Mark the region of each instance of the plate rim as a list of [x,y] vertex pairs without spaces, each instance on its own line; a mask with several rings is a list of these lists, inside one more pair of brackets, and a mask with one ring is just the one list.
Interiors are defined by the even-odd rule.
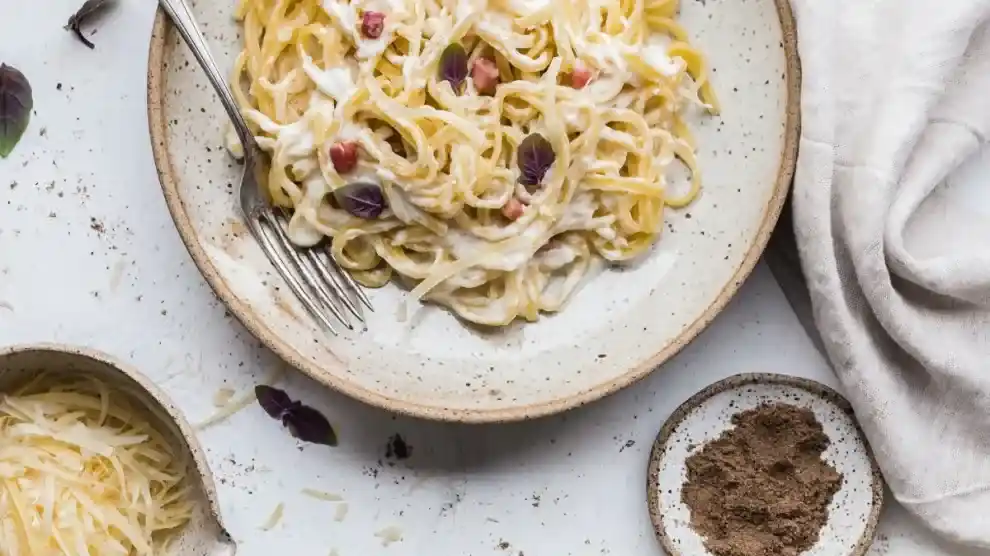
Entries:
[[396,413],[430,420],[474,424],[516,422],[557,414],[599,400],[641,380],[688,345],[727,305],[753,270],[765,249],[786,200],[795,169],[801,125],[800,110],[801,67],[798,55],[796,23],[789,0],[774,0],[781,26],[786,70],[786,91],[784,143],[773,191],[756,234],[742,261],[711,304],[675,338],[659,351],[615,378],[566,397],[521,406],[492,409],[452,409],[406,401],[381,394],[342,378],[329,375],[280,338],[271,328],[255,316],[249,305],[238,298],[217,270],[197,238],[191,219],[178,192],[177,179],[168,145],[167,126],[164,111],[166,38],[173,26],[160,6],[157,10],[152,29],[148,54],[147,89],[148,119],[153,158],[168,210],[182,241],[198,269],[216,295],[244,327],[285,362],[321,384],[367,404]]
[[666,552],[671,556],[687,556],[674,546],[663,525],[663,515],[660,509],[659,493],[660,489],[659,480],[660,462],[664,459],[666,442],[674,431],[692,411],[709,399],[723,392],[751,384],[767,384],[793,387],[804,390],[833,404],[850,417],[860,440],[866,449],[871,468],[871,484],[873,508],[867,520],[866,528],[847,556],[864,556],[870,548],[875,538],[880,515],[885,502],[885,482],[872,450],[848,400],[836,390],[818,381],[798,376],[775,373],[741,373],[720,380],[707,386],[679,405],[669,416],[660,430],[652,446],[647,471],[647,503],[649,515],[655,534]]

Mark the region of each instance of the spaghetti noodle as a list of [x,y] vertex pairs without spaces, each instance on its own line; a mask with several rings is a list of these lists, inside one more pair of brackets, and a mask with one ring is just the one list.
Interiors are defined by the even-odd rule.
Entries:
[[[596,259],[623,262],[643,253],[659,238],[665,207],[685,207],[698,196],[700,185],[693,140],[683,120],[693,106],[717,113],[717,101],[707,78],[704,57],[688,44],[685,30],[676,22],[676,0],[326,0],[240,0],[235,14],[243,24],[244,48],[236,62],[233,91],[262,148],[272,156],[267,186],[274,203],[292,209],[289,238],[305,247],[329,238],[333,257],[363,285],[378,288],[395,277],[412,288],[412,296],[447,306],[468,321],[497,327],[520,317],[533,321],[562,307]],[[356,183],[379,192],[379,210],[349,210],[339,197],[345,186]],[[685,191],[675,191],[670,168],[679,163],[691,173]]]

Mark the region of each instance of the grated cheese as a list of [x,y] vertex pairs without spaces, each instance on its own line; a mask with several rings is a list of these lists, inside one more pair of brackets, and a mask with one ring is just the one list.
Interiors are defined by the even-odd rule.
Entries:
[[[256,398],[253,387],[234,397],[233,395],[222,408],[204,421],[195,425],[194,428],[199,431],[203,431],[224,421],[230,417],[254,403]],[[279,382],[285,373],[284,369],[280,367],[272,371],[265,384],[273,385]]]
[[381,540],[382,546],[387,547],[393,543],[402,541],[403,539],[402,531],[398,527],[394,526],[389,526],[375,533],[375,536]]
[[219,389],[218,389],[213,398],[214,407],[221,408],[227,405],[237,392],[230,388],[224,387]]
[[320,500],[331,502],[340,502],[344,500],[344,498],[338,494],[326,492],[308,488],[304,488],[301,492],[305,495]]
[[279,503],[275,508],[272,513],[266,521],[261,527],[261,530],[268,531],[274,528],[281,520],[284,513],[284,503]]
[[0,552],[7,556],[42,556],[68,554],[85,556],[142,555],[162,554],[172,534],[189,521],[193,508],[185,453],[174,453],[168,440],[135,409],[131,399],[93,378],[48,374],[38,378],[11,395],[0,397]]
[[253,391],[244,393],[238,398],[230,401],[218,411],[208,418],[194,427],[200,431],[205,430],[226,420],[233,415],[246,408],[254,402],[255,397]]

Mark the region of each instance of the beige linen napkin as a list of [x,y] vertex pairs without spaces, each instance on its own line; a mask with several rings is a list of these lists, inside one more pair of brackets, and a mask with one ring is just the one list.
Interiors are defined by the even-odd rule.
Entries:
[[[990,135],[990,0],[791,0],[798,22],[799,47],[803,71],[801,143],[793,195],[794,231],[822,342],[869,439],[895,498],[945,538],[960,545],[990,548],[990,238],[986,226],[972,235],[969,253],[960,256],[938,242],[943,227],[920,221],[916,213],[961,164],[974,155]],[[989,175],[985,194],[990,197]]]

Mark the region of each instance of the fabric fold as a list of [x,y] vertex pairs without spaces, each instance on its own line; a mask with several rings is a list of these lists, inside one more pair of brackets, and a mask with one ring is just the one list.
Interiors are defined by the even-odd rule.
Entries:
[[[990,0],[791,0],[797,21],[802,73],[802,132],[793,193],[793,216],[796,241],[823,345],[868,437],[894,496],[932,529],[959,546],[990,548],[990,269],[990,237],[971,237],[975,247],[960,255],[946,242],[940,245],[941,229],[922,210],[952,175],[987,143],[990,127]],[[990,176],[986,193],[990,205]]]

